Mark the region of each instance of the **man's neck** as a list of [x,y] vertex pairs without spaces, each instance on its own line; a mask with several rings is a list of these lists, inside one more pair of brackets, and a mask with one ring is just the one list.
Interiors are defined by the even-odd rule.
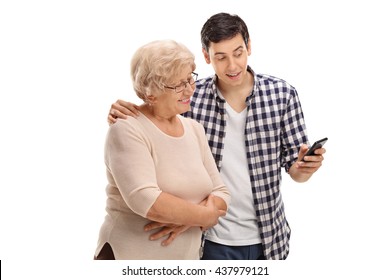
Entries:
[[253,83],[254,79],[252,73],[248,71],[246,74],[246,77],[243,83],[240,85],[233,87],[228,86],[220,84],[217,83],[217,86],[222,95],[229,104],[236,112],[240,112],[244,110],[246,107],[246,99],[251,93],[253,89]]

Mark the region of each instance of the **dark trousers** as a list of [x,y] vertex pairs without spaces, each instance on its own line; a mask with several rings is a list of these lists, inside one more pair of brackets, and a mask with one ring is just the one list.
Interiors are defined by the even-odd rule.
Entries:
[[206,240],[205,240],[203,252],[202,260],[265,260],[263,252],[262,245],[258,244],[245,246],[231,246],[220,244]]

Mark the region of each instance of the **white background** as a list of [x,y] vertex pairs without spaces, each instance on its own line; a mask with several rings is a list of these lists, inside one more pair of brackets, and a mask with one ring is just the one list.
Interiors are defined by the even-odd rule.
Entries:
[[[269,74],[285,79],[299,91],[311,143],[325,136],[329,138],[324,165],[309,182],[302,184],[293,183],[285,174],[282,189],[288,220],[292,229],[290,257],[284,262],[264,262],[273,269],[268,279],[292,278],[297,279],[350,279],[360,276],[375,279],[388,279],[389,250],[388,151],[387,130],[389,126],[389,16],[384,1],[246,1],[215,0],[181,1],[38,1],[0,1],[0,104],[1,124],[0,255],[4,279],[94,279],[123,279],[120,268],[132,262],[110,264],[91,261],[104,213],[106,179],[103,158],[103,148],[107,127],[106,118],[110,105],[119,98],[139,103],[132,90],[129,75],[129,62],[134,51],[143,44],[152,40],[170,38],[185,43],[196,55],[197,71],[202,78],[213,73],[212,67],[203,61],[199,33],[204,22],[212,15],[219,12],[236,13],[248,24],[253,50],[248,62],[256,72]],[[196,262],[192,267],[205,267],[204,262]],[[247,262],[257,266],[259,262]]]

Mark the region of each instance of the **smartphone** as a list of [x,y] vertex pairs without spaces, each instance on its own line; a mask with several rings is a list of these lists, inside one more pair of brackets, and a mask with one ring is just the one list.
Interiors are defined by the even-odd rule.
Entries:
[[304,157],[307,156],[315,155],[314,152],[317,149],[323,147],[326,142],[327,142],[328,138],[326,138],[326,137],[322,139],[315,142],[314,143],[307,152]]

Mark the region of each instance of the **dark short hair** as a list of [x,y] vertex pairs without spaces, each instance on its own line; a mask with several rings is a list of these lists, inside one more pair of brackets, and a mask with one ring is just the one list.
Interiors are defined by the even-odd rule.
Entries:
[[205,23],[202,28],[201,33],[201,40],[202,46],[208,53],[209,47],[211,42],[216,43],[220,42],[222,40],[230,39],[234,37],[238,34],[241,34],[244,40],[246,46],[248,47],[249,34],[248,29],[245,23],[239,16],[226,13],[218,13],[209,18]]

